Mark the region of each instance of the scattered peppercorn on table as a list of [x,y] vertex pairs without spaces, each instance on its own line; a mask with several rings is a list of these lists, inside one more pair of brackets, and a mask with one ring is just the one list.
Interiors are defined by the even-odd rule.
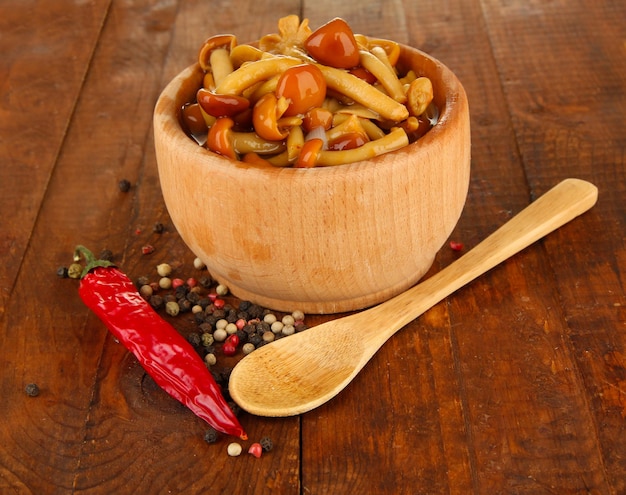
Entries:
[[[89,3],[60,0],[34,5],[29,2],[0,3],[2,90],[0,138],[1,192],[0,345],[1,386],[0,493],[179,494],[207,493],[284,494],[486,494],[501,493],[618,494],[626,492],[626,294],[625,204],[626,90],[623,27],[626,23],[626,7],[618,2],[481,2],[474,0],[395,2],[367,0],[358,3],[281,1],[173,2],[95,0]],[[232,33],[246,43],[276,31],[277,20],[297,13],[316,28],[336,17],[345,20],[355,32],[414,46],[444,62],[461,79],[471,105],[472,167],[469,194],[461,219],[427,276],[448,265],[543,193],[568,176],[587,180],[599,187],[599,202],[592,210],[449,297],[392,337],[339,397],[299,417],[261,418],[239,410],[223,395],[246,435],[223,434],[165,392],[80,298],[72,254],[79,243],[111,261],[135,283],[138,293],[200,353],[217,384],[226,385],[230,369],[252,348],[337,317],[272,311],[239,300],[217,283],[184,244],[168,216],[159,186],[152,133],[152,111],[163,86],[198,57],[198,49],[209,36]],[[224,230],[254,224],[254,218],[242,218],[240,226],[223,224]],[[277,242],[299,243],[286,232]],[[209,310],[215,330],[205,332]]]

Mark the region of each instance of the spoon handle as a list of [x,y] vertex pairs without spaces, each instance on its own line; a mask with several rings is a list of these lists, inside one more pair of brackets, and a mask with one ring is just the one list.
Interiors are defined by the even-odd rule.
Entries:
[[460,258],[436,274],[401,294],[373,308],[361,313],[367,318],[381,318],[380,329],[369,337],[380,346],[398,330],[439,302],[457,290],[497,265],[588,210],[596,203],[598,192],[596,186],[586,181],[571,178],[564,180],[528,206],[514,217]]

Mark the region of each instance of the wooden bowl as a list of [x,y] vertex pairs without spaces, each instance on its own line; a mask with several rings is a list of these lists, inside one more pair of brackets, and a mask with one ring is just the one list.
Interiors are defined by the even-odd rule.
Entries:
[[186,244],[207,266],[212,276],[238,297],[280,311],[301,310],[308,313],[334,313],[360,309],[383,301],[414,285],[425,273],[458,221],[466,199],[470,173],[470,132],[468,103],[463,87],[453,73],[440,62],[414,48],[402,46],[400,63],[431,79],[440,116],[438,124],[416,142],[400,150],[365,161],[341,166],[306,169],[267,167],[235,162],[201,148],[185,134],[179,119],[180,107],[193,99],[202,79],[202,73],[197,65],[190,66],[171,81],[159,97],[154,114],[155,147],[162,193],[173,223]]

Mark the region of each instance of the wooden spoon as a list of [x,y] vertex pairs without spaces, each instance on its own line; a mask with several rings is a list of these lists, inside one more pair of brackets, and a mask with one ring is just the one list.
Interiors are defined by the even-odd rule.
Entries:
[[245,357],[236,365],[230,377],[229,390],[234,401],[245,410],[255,415],[276,417],[300,414],[319,406],[332,398],[347,386],[383,344],[398,330],[455,291],[518,252],[591,208],[597,200],[597,189],[593,184],[577,179],[566,179],[530,205],[466,254],[430,278],[399,295],[373,308],[328,322],[264,346]]

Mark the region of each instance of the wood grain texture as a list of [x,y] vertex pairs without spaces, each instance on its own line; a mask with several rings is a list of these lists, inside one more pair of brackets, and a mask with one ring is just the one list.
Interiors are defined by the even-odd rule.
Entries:
[[[0,204],[3,213],[0,228],[0,396],[0,492],[15,494],[203,493],[302,494],[341,493],[386,494],[577,494],[618,495],[626,492],[626,406],[625,224],[626,68],[623,30],[626,20],[624,2],[579,0],[549,2],[490,0],[364,0],[359,3],[299,0],[198,0],[30,1],[0,3]],[[457,73],[469,97],[472,131],[472,176],[466,209],[451,237],[469,248],[564,177],[588,179],[599,187],[599,201],[592,211],[440,303],[391,339],[344,393],[331,402],[298,418],[270,419],[242,415],[249,437],[272,436],[276,448],[262,458],[226,456],[226,441],[209,447],[202,439],[205,425],[146,381],[140,367],[108,335],[104,327],[86,311],[76,294],[76,283],[55,277],[56,267],[69,263],[74,245],[81,242],[96,250],[108,247],[131,277],[153,273],[155,263],[168,261],[182,274],[192,273],[192,256],[170,223],[160,194],[151,133],[152,108],[165,82],[194,60],[199,44],[211,34],[231,31],[247,42],[275,29],[277,18],[287,14],[307,15],[315,26],[335,16],[345,16],[357,32],[396,39],[432,54]],[[429,276],[460,254],[443,247]],[[33,381],[42,388],[39,397],[26,397],[23,387]],[[184,317],[172,320],[183,333],[193,330],[194,324]],[[116,185],[122,177],[132,181],[131,191],[123,195]],[[141,255],[141,247],[150,243],[157,249],[151,256]],[[155,221],[166,225],[161,236],[151,230]],[[309,317],[309,325],[327,318]]]

